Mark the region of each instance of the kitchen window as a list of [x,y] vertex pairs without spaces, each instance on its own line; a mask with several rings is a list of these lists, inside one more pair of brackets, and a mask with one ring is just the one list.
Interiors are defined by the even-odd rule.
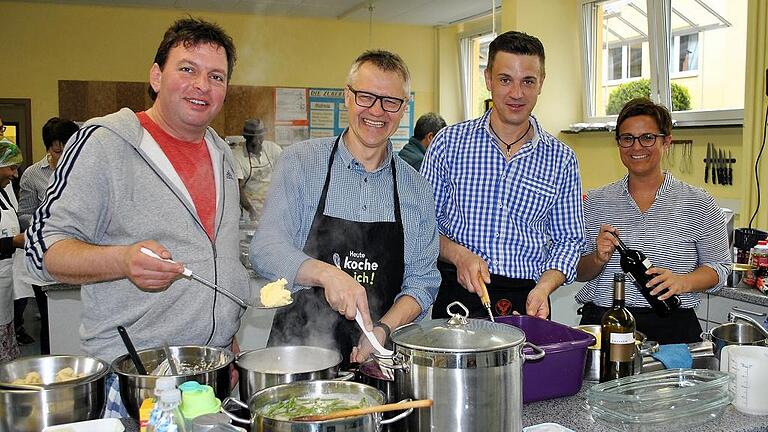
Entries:
[[743,120],[744,93],[745,85],[747,0],[582,0],[582,41],[584,88],[584,115],[588,122],[603,122],[612,120],[626,101],[635,96],[646,96],[670,108],[679,125],[742,124]]
[[489,44],[497,36],[491,30],[478,33],[461,36],[459,41],[460,49],[461,76],[462,84],[462,96],[464,103],[463,110],[465,119],[471,119],[481,116],[485,111],[485,101],[491,97],[485,83],[484,72],[487,65]]

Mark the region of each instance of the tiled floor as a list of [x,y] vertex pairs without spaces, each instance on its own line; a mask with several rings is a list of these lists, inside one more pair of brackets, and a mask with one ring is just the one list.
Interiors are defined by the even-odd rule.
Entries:
[[39,339],[41,323],[39,316],[38,308],[34,298],[29,298],[24,315],[24,326],[28,334],[35,339],[34,343],[27,345],[21,345],[20,347],[22,356],[40,355],[40,346]]

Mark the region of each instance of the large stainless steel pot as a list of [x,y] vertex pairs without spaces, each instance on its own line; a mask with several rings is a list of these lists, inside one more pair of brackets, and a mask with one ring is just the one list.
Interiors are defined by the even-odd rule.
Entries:
[[[501,432],[518,431],[522,429],[522,368],[524,360],[535,360],[543,357],[544,353],[540,348],[525,341],[525,334],[515,327],[478,319],[467,319],[468,311],[461,303],[455,302],[447,307],[451,319],[425,320],[399,328],[392,333],[394,355],[390,358],[376,356],[384,368],[391,367],[395,375],[396,385],[401,398],[432,399],[435,404],[429,409],[422,409],[410,416],[407,421],[410,432],[427,431],[468,431]],[[524,346],[532,347],[535,355],[523,355]],[[465,313],[454,313],[450,310],[459,305]]]
[[738,322],[736,323],[728,323],[722,324],[702,333],[701,335],[702,339],[711,341],[714,345],[714,354],[720,360],[720,353],[723,347],[727,345],[749,345],[768,346],[768,338],[760,331],[751,324]]
[[23,378],[30,372],[38,372],[46,383],[53,382],[57,372],[66,367],[71,367],[75,372],[85,376],[70,383],[61,383],[44,386],[41,390],[21,390],[8,387],[0,387],[0,432],[38,432],[48,426],[100,418],[105,405],[105,378],[109,371],[109,364],[94,357],[66,355],[24,357],[0,365],[0,382],[9,383],[18,378]]
[[[235,361],[235,365],[239,373],[239,384],[240,398],[247,400],[253,395],[264,388],[297,381],[320,380],[329,380],[337,377],[339,366],[342,360],[341,354],[337,351],[323,348],[308,346],[277,346],[240,353]],[[354,375],[350,373],[345,377],[351,379]]]
[[250,410],[250,421],[236,417],[225,410],[223,411],[235,421],[245,424],[250,424],[252,431],[257,432],[379,432],[382,425],[394,422],[412,413],[413,408],[390,420],[381,420],[381,413],[376,413],[317,422],[309,422],[271,419],[263,416],[262,411],[265,407],[273,403],[283,401],[292,397],[303,398],[316,398],[331,395],[344,395],[354,399],[366,398],[369,404],[374,405],[384,404],[384,397],[383,393],[372,387],[363,384],[347,381],[321,380],[295,382],[271,387],[261,390],[252,396],[246,405],[234,399],[226,399],[223,406],[230,401],[234,402]]
[[[191,373],[172,376],[177,386],[184,382],[193,380],[212,387],[217,397],[224,400],[230,393],[230,364],[235,360],[235,355],[229,350],[222,348],[202,346],[171,346],[170,351],[177,365],[200,365],[199,370]],[[135,419],[139,420],[139,408],[143,400],[154,395],[155,383],[159,376],[138,374],[130,357],[126,354],[114,360],[111,367],[118,378],[121,399],[129,414]],[[154,348],[137,352],[147,371],[151,374],[166,358],[164,348]]]

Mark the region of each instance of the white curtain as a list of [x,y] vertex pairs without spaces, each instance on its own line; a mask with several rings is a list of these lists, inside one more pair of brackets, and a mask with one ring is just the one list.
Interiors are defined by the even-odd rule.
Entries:
[[464,119],[465,120],[472,118],[472,59],[472,38],[470,37],[459,38],[459,53],[460,79],[462,102],[462,108]]

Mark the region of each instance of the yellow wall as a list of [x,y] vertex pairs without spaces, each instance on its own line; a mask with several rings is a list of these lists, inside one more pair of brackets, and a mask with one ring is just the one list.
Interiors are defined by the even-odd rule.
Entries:
[[[184,16],[189,11],[176,10],[60,5],[0,1],[2,21],[2,45],[7,67],[0,69],[0,95],[7,98],[31,98],[34,160],[42,157],[44,150],[39,132],[46,119],[58,114],[58,80],[146,81],[155,52],[165,30],[174,20]],[[399,53],[404,59],[412,72],[412,90],[416,93],[415,116],[433,110],[436,97],[436,39],[433,27],[374,24],[372,43],[369,44],[368,23],[347,21],[202,12],[191,11],[192,16],[199,16],[222,25],[234,39],[238,50],[238,60],[231,83],[239,85],[314,87],[342,87],[350,64],[361,51],[371,48],[383,48]]]

